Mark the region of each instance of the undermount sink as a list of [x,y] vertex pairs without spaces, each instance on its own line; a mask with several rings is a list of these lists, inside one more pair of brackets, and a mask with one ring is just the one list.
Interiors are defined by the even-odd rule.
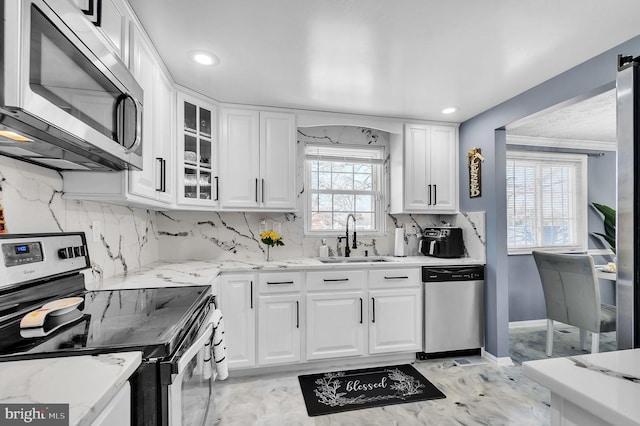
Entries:
[[320,262],[325,263],[362,263],[383,262],[389,262],[389,260],[385,258],[377,256],[372,256],[370,257],[339,257],[319,258]]

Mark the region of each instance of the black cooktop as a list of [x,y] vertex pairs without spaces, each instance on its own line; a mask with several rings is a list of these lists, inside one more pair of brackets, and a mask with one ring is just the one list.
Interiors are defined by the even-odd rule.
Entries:
[[87,291],[79,295],[85,300],[77,309],[67,314],[49,318],[42,329],[21,330],[19,326],[20,318],[3,325],[0,331],[0,361],[7,360],[68,355],[79,355],[132,350],[142,350],[144,358],[164,358],[173,353],[192,323],[204,309],[207,309],[211,291],[209,286],[183,286],[173,287],[138,289]]

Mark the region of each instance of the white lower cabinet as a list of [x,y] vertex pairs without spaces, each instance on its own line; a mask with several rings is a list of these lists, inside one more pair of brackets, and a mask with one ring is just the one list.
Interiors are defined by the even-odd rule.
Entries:
[[120,390],[116,394],[98,416],[91,424],[93,426],[105,426],[116,425],[127,426],[131,424],[131,388],[129,382],[126,382]]
[[264,365],[291,363],[297,362],[301,360],[300,304],[300,297],[298,293],[294,295],[264,295],[259,296],[258,313],[258,365]]
[[407,351],[422,351],[422,295],[420,287],[415,289],[402,289],[370,290],[369,295],[369,310],[370,314],[369,331],[369,354],[376,354]]
[[297,271],[226,274],[221,275],[218,299],[225,321],[225,338],[230,369],[294,364],[309,361],[420,351],[422,347],[423,299],[419,267],[412,268],[344,270],[318,270],[303,272]]
[[255,274],[226,274],[221,276],[218,299],[224,318],[228,365],[230,369],[244,367],[251,367],[255,365],[256,339],[256,312],[254,298],[254,291],[256,280]]
[[306,358],[310,360],[364,355],[365,351],[364,339],[365,335],[364,300],[364,295],[362,291],[345,292],[322,294],[310,294],[306,296],[307,321]]

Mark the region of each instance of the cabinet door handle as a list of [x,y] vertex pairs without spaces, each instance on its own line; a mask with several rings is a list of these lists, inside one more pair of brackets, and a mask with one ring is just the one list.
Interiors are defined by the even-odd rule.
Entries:
[[363,322],[363,299],[361,298],[359,298],[360,304],[360,324],[364,323]]
[[376,298],[372,297],[372,323],[375,323],[375,299]]
[[341,279],[323,279],[324,282],[342,282],[349,281],[349,279],[347,278],[343,278]]
[[279,285],[294,284],[294,281],[286,281],[268,282],[267,280],[267,284],[270,285]]
[[261,195],[262,203],[266,202],[265,201],[265,180],[263,179],[261,179]]
[[258,178],[256,178],[255,181],[255,201],[257,204],[258,200]]
[[166,182],[167,178],[166,167],[166,161],[164,158],[162,161],[162,192],[166,192]]
[[428,186],[428,205],[431,205],[432,201],[431,200],[431,189],[432,185],[430,183]]
[[157,157],[156,160],[158,167],[159,176],[157,176],[158,180],[156,181],[158,182],[155,190],[158,192],[163,192],[163,160],[161,157]]
[[299,328],[299,301],[296,301],[296,328]]
[[408,276],[394,276],[390,277],[386,276],[383,278],[388,280],[403,279],[408,279]]
[[250,309],[253,309],[253,281],[251,281],[250,284]]
[[436,205],[437,203],[437,185],[434,184],[433,186],[434,190],[434,200],[433,205]]
[[167,178],[166,169],[166,161],[163,157],[162,162],[162,192],[166,192],[166,182]]
[[219,177],[217,176],[214,177],[215,181],[215,185],[216,197],[214,201],[219,201]]

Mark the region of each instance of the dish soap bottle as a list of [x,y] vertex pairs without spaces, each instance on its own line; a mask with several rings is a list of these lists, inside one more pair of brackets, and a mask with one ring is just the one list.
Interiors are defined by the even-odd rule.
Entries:
[[321,245],[319,249],[319,256],[322,257],[329,257],[329,248],[326,244],[326,240],[324,239],[321,240]]

